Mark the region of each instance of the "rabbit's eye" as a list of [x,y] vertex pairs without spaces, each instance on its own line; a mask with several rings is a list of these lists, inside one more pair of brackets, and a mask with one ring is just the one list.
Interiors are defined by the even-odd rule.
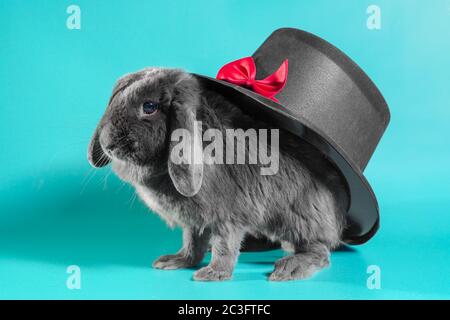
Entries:
[[144,114],[149,115],[153,114],[157,111],[159,106],[158,103],[157,103],[150,101],[146,101],[148,102],[144,102],[142,106],[142,110]]

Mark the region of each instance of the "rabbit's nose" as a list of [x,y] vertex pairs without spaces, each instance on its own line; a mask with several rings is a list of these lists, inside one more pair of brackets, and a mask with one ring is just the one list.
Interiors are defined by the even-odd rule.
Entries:
[[102,147],[105,151],[112,151],[115,146],[110,136],[110,128],[109,126],[105,126],[100,133],[99,139]]

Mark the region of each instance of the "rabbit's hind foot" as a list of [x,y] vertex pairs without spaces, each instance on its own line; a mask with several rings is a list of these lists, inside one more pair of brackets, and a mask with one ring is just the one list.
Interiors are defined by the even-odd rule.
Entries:
[[329,250],[324,244],[317,244],[315,245],[310,245],[302,250],[292,255],[284,257],[276,261],[274,271],[270,274],[269,279],[271,281],[280,281],[297,280],[309,278],[317,271],[329,266]]

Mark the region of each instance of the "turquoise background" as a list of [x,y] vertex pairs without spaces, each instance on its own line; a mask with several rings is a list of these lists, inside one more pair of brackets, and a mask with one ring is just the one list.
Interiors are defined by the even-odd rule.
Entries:
[[[68,30],[66,25],[68,1],[10,1],[0,1],[0,298],[131,298],[168,299],[189,298],[303,299],[318,298],[345,299],[450,298],[450,113],[449,109],[450,93],[450,1],[375,0],[371,1],[152,1],[101,1],[73,0],[81,9],[81,30]],[[323,37],[344,51],[364,69],[379,87],[390,106],[392,115],[391,124],[365,172],[377,195],[381,211],[381,230],[368,244],[332,253],[332,266],[309,280],[275,284],[265,280],[274,260],[282,256],[282,251],[242,254],[232,281],[221,283],[199,283],[192,280],[192,270],[160,271],[151,269],[151,262],[160,255],[176,251],[181,243],[180,230],[171,231],[135,197],[132,189],[118,180],[108,169],[92,170],[86,160],[86,148],[93,130],[105,107],[115,80],[123,74],[148,66],[182,67],[190,71],[213,76],[224,63],[251,54],[274,29],[286,26],[301,28]],[[382,28],[371,32],[366,26],[368,4],[379,4],[382,15]],[[69,290],[66,286],[68,265],[81,266],[81,290]],[[369,290],[366,285],[368,265],[378,265],[381,269],[381,290]]]

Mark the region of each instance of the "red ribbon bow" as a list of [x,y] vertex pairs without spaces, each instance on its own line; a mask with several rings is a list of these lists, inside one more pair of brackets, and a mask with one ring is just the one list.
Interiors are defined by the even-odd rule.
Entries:
[[287,81],[288,67],[288,60],[286,59],[274,73],[261,80],[255,80],[256,72],[256,67],[252,57],[246,57],[241,59],[231,62],[223,66],[219,71],[216,77],[217,79],[222,80],[241,86],[245,87],[251,90],[276,102],[279,102],[275,97],[284,87]]

